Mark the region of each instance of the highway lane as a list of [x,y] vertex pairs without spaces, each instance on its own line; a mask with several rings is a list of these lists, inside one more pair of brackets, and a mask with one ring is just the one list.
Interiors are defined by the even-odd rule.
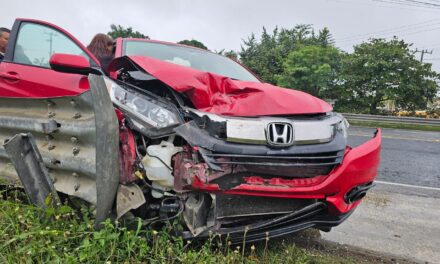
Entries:
[[[375,256],[386,256],[390,255],[402,257],[408,262],[425,263],[440,263],[440,253],[438,249],[440,244],[440,191],[440,132],[431,132],[389,129],[382,129],[383,141],[381,155],[381,162],[377,179],[377,186],[369,192],[363,201],[348,220],[328,233],[321,232],[322,243],[327,242],[336,243],[354,251],[358,248],[373,251]],[[373,134],[376,129],[359,127],[349,127],[349,145],[356,146],[368,140]]]
[[[440,188],[440,132],[430,132],[409,130],[391,129],[382,129],[383,142],[382,143],[381,160],[377,180],[398,183]],[[376,130],[372,128],[356,127],[351,126],[349,130],[348,144],[352,146],[357,146],[368,140]]]

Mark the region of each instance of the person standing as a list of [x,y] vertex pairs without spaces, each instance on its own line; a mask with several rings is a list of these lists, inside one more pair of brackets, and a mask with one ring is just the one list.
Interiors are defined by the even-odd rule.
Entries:
[[9,29],[2,27],[0,29],[0,62],[3,60],[5,55],[6,49],[8,42],[10,31]]
[[112,38],[105,34],[99,33],[95,35],[90,43],[87,47],[92,54],[98,59],[101,65],[101,67],[107,74],[107,68],[114,56],[113,51],[114,53],[114,44],[115,44]]

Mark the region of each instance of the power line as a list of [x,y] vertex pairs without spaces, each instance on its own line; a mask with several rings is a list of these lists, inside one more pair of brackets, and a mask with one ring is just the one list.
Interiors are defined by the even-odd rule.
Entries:
[[404,0],[407,2],[419,4],[424,5],[438,7],[440,7],[440,5],[439,4],[435,4],[433,3],[420,1],[414,0]]
[[373,0],[371,1],[385,3],[394,5],[395,6],[408,6],[420,8],[433,9],[440,9],[440,5],[438,4],[426,2],[409,0]]
[[[400,37],[405,36],[417,34],[431,31],[438,30],[440,29],[440,27],[433,27],[435,28],[430,28],[425,30],[421,30],[413,31],[405,33],[405,31],[396,32],[385,34],[379,34],[375,36],[370,36],[370,38],[373,37],[387,38],[388,37],[396,36]],[[358,39],[349,40],[343,41],[338,41],[336,42],[343,43],[354,43],[360,40],[363,40],[358,38]],[[348,44],[343,47],[345,47],[349,46],[349,44]],[[401,34],[396,34],[396,33],[400,33]]]
[[405,36],[417,34],[427,32],[436,30],[440,29],[440,27],[437,27],[433,28],[424,30],[416,31],[403,34],[399,35],[401,36]]
[[357,6],[360,4],[363,5],[367,5],[371,6],[382,7],[395,10],[397,9],[402,10],[422,11],[423,12],[439,12],[435,10],[437,9],[432,9],[424,7],[415,8],[407,7],[403,5],[390,5],[385,3],[384,5],[376,3],[371,0],[365,0],[366,2],[361,1],[357,1],[354,3],[353,1],[347,0],[326,0],[329,1],[341,3],[353,4]]
[[[364,38],[379,37],[385,38],[398,35],[398,37],[411,35],[438,30],[440,29],[440,19],[437,18],[412,24],[409,24],[368,33],[351,35],[336,39],[336,43],[353,43]],[[378,6],[393,8],[392,7],[402,9],[404,8],[398,8],[403,6],[410,7],[415,7],[411,10],[420,9],[424,9],[427,11],[438,12],[440,9],[440,0],[431,0],[427,1],[417,0],[365,0],[368,2],[381,2],[386,5],[375,5]],[[440,47],[440,43],[436,43],[428,46],[423,46],[424,50],[420,50],[416,49],[416,51],[421,53],[420,61],[438,61],[440,58],[426,58],[425,54],[432,54],[433,50],[429,51],[425,49],[427,48]],[[350,3],[348,0],[331,0],[330,1]],[[351,45],[341,46],[344,47],[353,46]],[[369,4],[364,2],[363,4]]]
[[421,48],[425,48],[430,47],[431,48],[440,47],[440,43],[430,43],[432,44],[428,44],[424,46],[421,46]]
[[390,32],[400,31],[404,31],[408,30],[415,29],[419,26],[425,26],[423,27],[439,24],[437,23],[431,24],[427,24],[436,21],[440,21],[440,19],[436,18],[438,19],[433,19],[425,21],[412,24],[405,25],[392,28],[390,28],[374,32],[349,36],[338,39],[340,41],[352,40],[357,39],[360,37],[364,37],[369,36],[376,34],[382,34]]

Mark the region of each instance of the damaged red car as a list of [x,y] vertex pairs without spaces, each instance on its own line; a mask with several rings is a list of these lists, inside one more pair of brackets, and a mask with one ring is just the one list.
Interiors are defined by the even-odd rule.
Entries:
[[253,73],[235,61],[211,52],[187,46],[142,39],[116,39],[115,58],[104,72],[97,60],[82,44],[66,31],[50,23],[27,19],[17,19],[12,29],[4,61],[0,63],[0,154],[0,176],[10,183],[23,187],[33,203],[45,207],[49,195],[56,200],[62,196],[75,197],[87,202],[95,212],[97,223],[107,218],[127,219],[140,218],[145,226],[159,226],[171,221],[180,221],[182,228],[175,232],[187,239],[204,238],[211,234],[225,235],[233,243],[282,236],[312,227],[327,231],[347,219],[373,184],[379,164],[381,137],[379,129],[366,143],[354,148],[347,146],[348,123],[343,116],[334,112],[329,104],[304,92],[277,87],[260,81]]

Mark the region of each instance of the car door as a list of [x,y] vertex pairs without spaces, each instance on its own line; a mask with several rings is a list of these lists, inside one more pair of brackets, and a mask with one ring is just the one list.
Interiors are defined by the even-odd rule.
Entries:
[[51,69],[49,63],[50,57],[55,53],[62,53],[82,56],[89,60],[92,67],[98,67],[99,63],[89,51],[76,39],[66,31],[52,24],[41,21],[26,19],[17,19],[12,29],[4,60],[0,64],[0,97],[23,97],[42,98],[68,96],[72,96],[77,95],[89,89],[89,84],[86,76],[78,74],[65,73],[57,72]]

